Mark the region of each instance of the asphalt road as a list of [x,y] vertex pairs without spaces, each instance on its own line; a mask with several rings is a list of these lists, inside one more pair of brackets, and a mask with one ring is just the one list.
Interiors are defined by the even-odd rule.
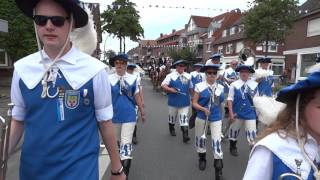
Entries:
[[[147,122],[143,124],[144,123],[139,122],[138,127],[138,137],[139,143],[134,146],[133,158],[129,176],[129,180],[199,180],[210,180],[214,179],[213,155],[211,149],[211,144],[207,142],[207,167],[205,171],[200,171],[198,168],[198,156],[195,149],[194,140],[194,128],[189,133],[191,139],[188,144],[182,143],[182,134],[179,127],[176,124],[176,130],[177,136],[173,137],[169,135],[168,126],[168,122],[167,97],[160,93],[155,91],[149,80],[144,80],[144,90]],[[249,152],[249,148],[245,139],[243,130],[242,130],[238,145],[238,149],[240,156],[234,157],[229,154],[229,145],[228,141],[223,144],[224,156],[224,166],[223,173],[226,180],[238,180],[242,179],[247,163]],[[102,179],[106,180],[109,175],[109,168]]]

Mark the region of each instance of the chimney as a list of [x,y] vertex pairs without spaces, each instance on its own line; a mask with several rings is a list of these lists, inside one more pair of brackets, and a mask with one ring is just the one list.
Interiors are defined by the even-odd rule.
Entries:
[[163,33],[161,33],[160,36],[161,39],[163,37]]
[[172,34],[173,34],[177,31],[175,29],[172,29]]

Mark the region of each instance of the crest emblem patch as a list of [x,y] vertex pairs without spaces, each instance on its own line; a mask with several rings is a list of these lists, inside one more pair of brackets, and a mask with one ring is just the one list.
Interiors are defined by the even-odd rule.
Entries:
[[66,108],[70,109],[74,109],[78,107],[80,98],[80,91],[74,90],[67,90],[65,94],[65,104]]

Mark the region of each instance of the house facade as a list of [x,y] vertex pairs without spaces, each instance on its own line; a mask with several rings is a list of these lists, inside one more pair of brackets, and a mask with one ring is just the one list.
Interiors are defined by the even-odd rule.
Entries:
[[284,54],[286,58],[286,64],[285,68],[288,73],[288,77],[292,82],[300,80],[307,76],[305,69],[310,66],[315,64],[315,60],[317,56],[320,56],[320,4],[318,0],[307,0],[300,8],[300,15],[295,22],[291,31],[286,37],[285,42],[285,49]]
[[187,46],[188,46],[194,49],[197,53],[196,58],[197,56],[198,62],[203,61],[203,53],[204,49],[203,45],[204,41],[204,37],[205,37],[208,30],[208,28],[212,20],[212,18],[210,17],[196,16],[192,15],[189,20],[185,27],[186,31],[185,36],[186,36]]
[[[284,45],[273,42],[268,42],[268,50],[265,43],[261,44],[255,44],[247,38],[245,37],[244,30],[244,26],[243,22],[244,14],[239,10],[234,10],[223,15],[223,18],[219,22],[221,27],[217,29],[212,33],[211,42],[211,50],[208,49],[205,55],[206,58],[209,58],[211,53],[219,53],[223,55],[222,61],[228,65],[232,60],[239,60],[239,54],[242,49],[247,48],[251,49],[256,59],[267,56],[271,58],[272,60],[270,67],[274,72],[274,76],[281,76],[283,72],[285,64],[285,56],[283,56]],[[259,65],[255,64],[256,68]]]

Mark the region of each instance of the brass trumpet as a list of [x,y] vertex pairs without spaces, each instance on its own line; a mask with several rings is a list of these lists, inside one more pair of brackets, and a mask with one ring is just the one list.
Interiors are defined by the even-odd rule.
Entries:
[[8,157],[9,141],[11,125],[12,111],[12,109],[14,105],[13,103],[10,103],[8,104],[9,108],[7,114],[7,120],[0,116],[0,125],[1,129],[0,144],[0,158],[1,162],[0,166],[0,180],[5,180],[6,174]]
[[292,173],[285,173],[281,175],[280,175],[278,179],[279,180],[281,180],[285,178],[286,177],[294,177],[298,180],[303,180],[302,177],[296,174]]
[[[201,136],[202,139],[206,139],[207,128],[210,114],[206,117],[206,118],[204,126],[203,133]],[[210,95],[209,106],[208,104],[209,113],[211,109],[212,99],[212,95]]]
[[295,173],[284,173],[279,176],[278,180],[281,180],[285,178],[286,177],[294,177],[298,180],[303,180],[301,176],[301,167],[300,169],[302,162],[302,160],[300,159],[295,159],[295,161],[297,168],[297,172]]

